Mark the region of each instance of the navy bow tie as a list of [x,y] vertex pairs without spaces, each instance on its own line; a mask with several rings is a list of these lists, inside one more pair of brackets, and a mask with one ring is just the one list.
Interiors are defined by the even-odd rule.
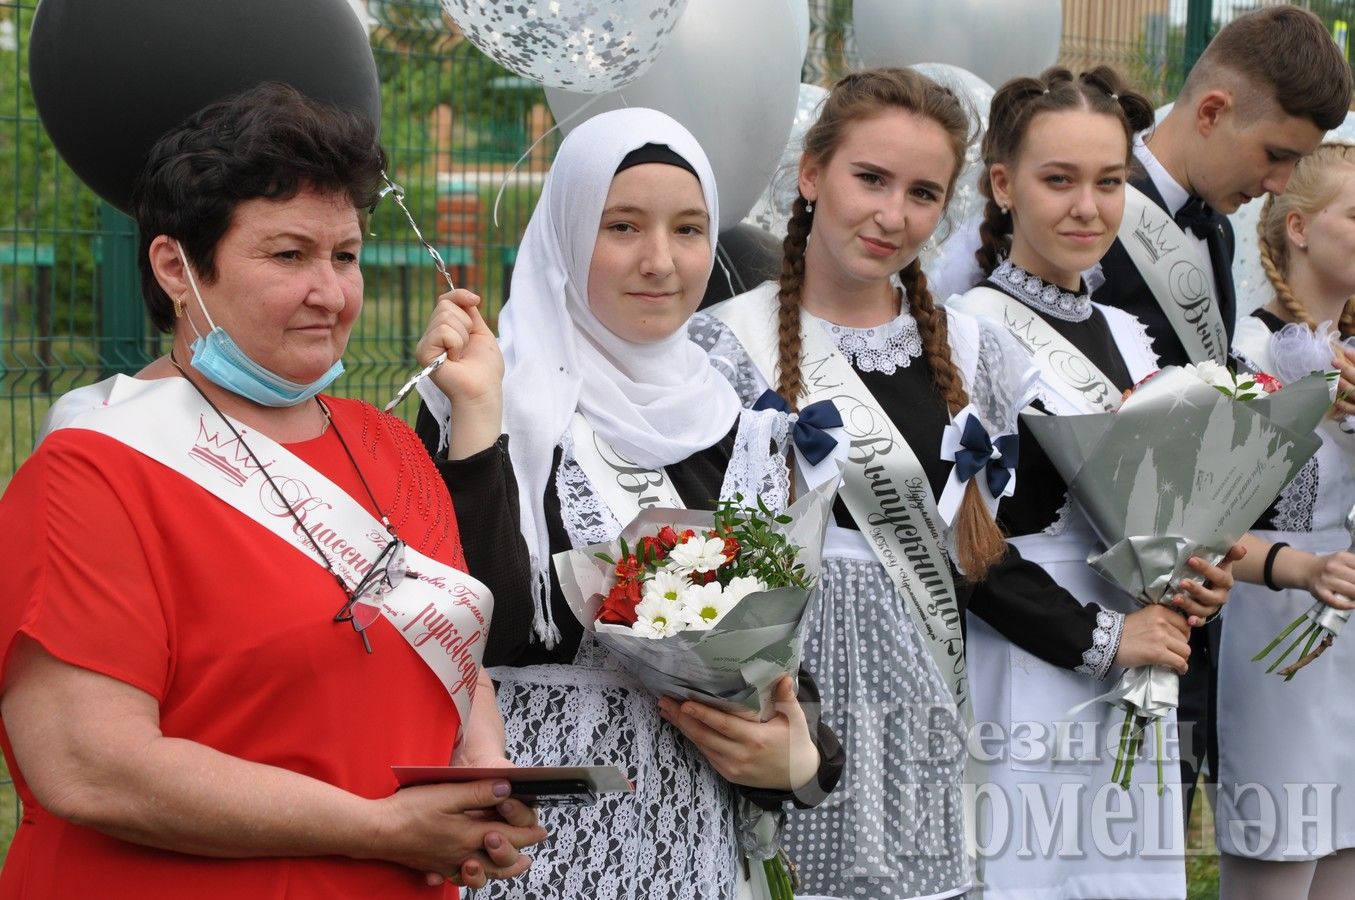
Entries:
[[1214,212],[1201,197],[1192,197],[1187,202],[1174,216],[1175,223],[1184,230],[1189,230],[1197,237],[1203,239],[1207,238],[1214,228],[1213,218]]
[[[811,465],[816,465],[829,455],[838,442],[836,438],[827,434],[824,429],[843,426],[843,422],[837,409],[831,401],[823,400],[809,405],[799,412],[797,421],[791,430],[795,446]],[[772,389],[767,389],[752,406],[754,410],[772,409],[785,413],[790,413],[789,404]]]
[[[991,495],[996,499],[1002,495],[1018,464],[1019,438],[1014,434],[1003,435],[992,441],[976,417],[971,415],[967,420],[962,433],[960,449],[956,451],[955,462],[957,478],[962,482],[966,482],[981,470],[985,470],[985,475]],[[995,445],[998,451],[998,457],[991,456]]]

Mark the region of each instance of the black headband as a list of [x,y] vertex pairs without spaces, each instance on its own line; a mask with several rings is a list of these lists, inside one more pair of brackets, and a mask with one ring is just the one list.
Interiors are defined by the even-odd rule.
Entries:
[[616,174],[634,166],[652,163],[659,163],[679,167],[689,172],[700,181],[699,175],[687,160],[664,144],[648,143],[627,154],[616,169]]

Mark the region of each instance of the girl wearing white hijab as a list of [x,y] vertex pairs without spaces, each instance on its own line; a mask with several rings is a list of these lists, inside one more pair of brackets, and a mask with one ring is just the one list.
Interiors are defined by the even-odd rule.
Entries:
[[[714,176],[702,148],[680,124],[653,109],[626,109],[601,114],[579,125],[562,144],[525,234],[499,329],[506,363],[504,420],[523,501],[521,518],[537,593],[535,618],[511,667],[494,668],[510,758],[522,765],[615,764],[626,770],[637,790],[581,808],[542,809],[542,823],[554,834],[525,878],[493,885],[494,897],[580,896],[730,898],[745,890],[735,807],[777,809],[786,801],[817,803],[835,784],[843,762],[835,737],[817,723],[817,691],[802,675],[799,693],[789,677],[777,686],[778,715],[762,724],[692,702],[657,701],[623,671],[574,619],[549,571],[551,553],[613,539],[643,505],[713,507],[716,499],[759,495],[773,508],[785,505],[789,482],[784,450],[790,420],[780,413],[744,411],[731,386],[687,335],[687,321],[700,302],[713,263],[718,215]],[[434,419],[446,423],[439,393],[425,395]]]

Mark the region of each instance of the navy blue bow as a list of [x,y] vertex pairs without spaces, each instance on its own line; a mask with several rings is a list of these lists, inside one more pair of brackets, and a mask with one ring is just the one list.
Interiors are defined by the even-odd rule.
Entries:
[[[809,405],[799,412],[798,419],[792,430],[792,436],[798,450],[811,465],[816,465],[829,455],[837,443],[837,439],[827,434],[824,429],[843,426],[843,422],[837,409],[831,401],[824,400]],[[772,389],[767,389],[752,406],[754,410],[774,409],[784,413],[790,413],[789,404]]]
[[[962,482],[968,481],[977,472],[986,468],[985,474],[991,495],[995,498],[1000,497],[1013,475],[1018,463],[1019,440],[1016,434],[1001,435],[993,442],[976,417],[971,415],[966,421],[961,438],[961,448],[956,451],[955,462],[957,478]],[[995,444],[999,454],[995,459],[992,455]]]

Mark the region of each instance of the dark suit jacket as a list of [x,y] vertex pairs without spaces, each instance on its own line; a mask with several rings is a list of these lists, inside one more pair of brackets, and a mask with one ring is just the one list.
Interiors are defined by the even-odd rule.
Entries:
[[[1097,302],[1124,310],[1136,316],[1146,327],[1162,365],[1182,365],[1192,362],[1163,311],[1121,242],[1117,239],[1101,263],[1106,282],[1094,292],[1093,299]],[[1234,327],[1236,300],[1231,268],[1235,247],[1235,240],[1231,225],[1226,216],[1214,211],[1212,219],[1213,228],[1218,229],[1218,239],[1210,245],[1221,245],[1220,259],[1211,259],[1219,294],[1218,305],[1230,343]],[[1143,174],[1131,177],[1130,182],[1165,211],[1166,203],[1150,178]]]

